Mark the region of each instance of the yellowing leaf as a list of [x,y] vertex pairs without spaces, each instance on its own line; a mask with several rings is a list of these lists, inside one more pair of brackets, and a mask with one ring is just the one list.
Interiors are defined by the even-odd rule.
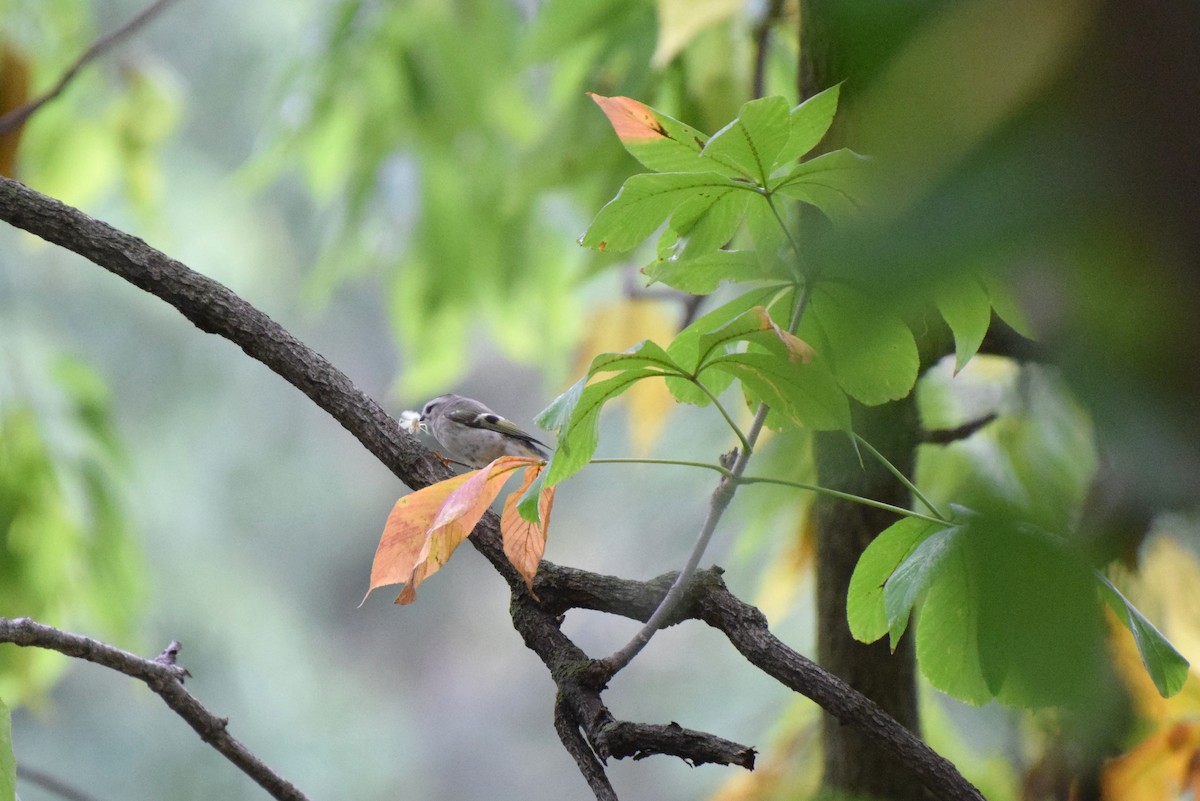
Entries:
[[506,499],[501,517],[501,527],[504,551],[510,562],[524,578],[529,592],[533,593],[532,583],[544,552],[555,487],[543,490],[538,500],[539,512],[539,522],[535,524],[523,518],[518,511],[516,503],[537,478],[544,466],[539,464],[526,469],[522,485]]
[[756,307],[764,325],[773,330],[775,334],[787,349],[789,361],[796,363],[807,364],[811,362],[815,355],[814,349],[803,340],[782,328],[771,318],[766,307]]
[[[643,299],[628,299],[615,304],[600,307],[593,312],[585,328],[586,333],[578,352],[582,356],[572,372],[585,372],[592,354],[623,351],[636,342],[648,339],[655,342],[668,342],[676,334],[676,323],[662,302]],[[645,455],[658,440],[668,417],[675,404],[669,391],[663,382],[658,380],[642,380],[627,391],[617,402],[628,403],[631,443],[636,454]]]
[[658,0],[658,38],[652,61],[654,67],[663,67],[669,63],[700,33],[707,28],[736,14],[744,4],[743,0]]
[[1200,723],[1190,722],[1176,724],[1153,734],[1124,756],[1111,761],[1105,766],[1102,777],[1102,798],[1125,801],[1157,801],[1179,797],[1186,789],[1191,789],[1194,797],[1200,790]]
[[460,543],[469,535],[514,470],[522,466],[542,462],[526,457],[502,457],[484,467],[429,486],[400,499],[390,514],[374,558],[368,593],[381,586],[403,582],[406,586],[395,602],[405,604],[414,601],[417,586],[446,562]]

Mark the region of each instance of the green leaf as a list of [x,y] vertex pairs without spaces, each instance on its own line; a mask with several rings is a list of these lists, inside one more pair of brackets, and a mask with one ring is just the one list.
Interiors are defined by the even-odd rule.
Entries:
[[543,430],[554,432],[560,439],[570,421],[588,380],[589,376],[585,375],[553,401],[543,410],[535,416],[534,421]]
[[914,385],[919,372],[919,354],[911,331],[903,321],[865,293],[847,285],[827,282],[817,286],[813,292],[810,311],[800,329],[800,336],[812,344],[828,363],[842,388],[850,395],[866,405],[874,405],[905,397]]
[[699,342],[702,337],[719,329],[754,306],[764,306],[769,308],[780,295],[789,285],[777,284],[749,290],[696,319],[679,333],[667,348],[667,353],[685,372],[694,373],[700,364],[700,349]]
[[766,308],[762,306],[754,306],[719,328],[700,337],[698,343],[701,368],[714,352],[724,353],[727,346],[742,342],[758,344],[784,361],[808,363],[813,357],[813,351],[807,344],[785,331],[772,320]]
[[842,220],[857,213],[863,205],[859,199],[863,168],[869,160],[847,149],[840,149],[801,163],[780,178],[772,180],[768,187],[770,192],[814,205],[834,221]]
[[889,623],[884,604],[885,582],[918,545],[942,528],[939,524],[913,517],[906,517],[898,521],[879,534],[868,546],[860,558],[851,577],[847,598],[847,617],[850,630],[855,639],[867,643],[874,642],[889,632]]
[[14,801],[15,797],[16,771],[16,763],[12,748],[11,714],[4,702],[0,698],[0,801]]
[[975,276],[963,276],[940,290],[937,296],[936,305],[949,326],[954,336],[956,355],[955,373],[959,372],[977,352],[988,330],[991,317],[991,305],[987,292]]
[[744,353],[724,356],[709,362],[705,372],[714,370],[729,373],[742,382],[750,395],[796,423],[815,430],[849,430],[851,423],[849,404],[845,396],[818,360],[806,365],[795,364],[772,355],[757,353]]
[[589,94],[605,113],[626,150],[647,168],[656,172],[701,172],[714,171],[733,176],[738,173],[722,164],[703,160],[699,156],[707,141],[706,136],[692,127],[635,100],[625,97],[607,97]]
[[[602,208],[580,241],[582,245],[604,251],[624,252],[639,244],[649,236],[678,209],[686,203],[685,221],[696,227],[701,219],[729,194],[749,190],[748,186],[713,172],[697,173],[675,173],[641,174],[630,177],[616,196]],[[701,232],[706,235],[726,221],[728,208],[723,206],[716,214],[715,222]]]
[[744,219],[745,229],[753,245],[753,249],[759,261],[763,274],[784,278],[800,275],[803,271],[797,266],[795,253],[791,251],[786,231],[765,196],[761,202],[755,202],[748,205]]
[[984,282],[991,305],[997,315],[1021,335],[1027,338],[1034,338],[1034,333],[1025,313],[1012,295],[1011,291],[1000,280],[984,278]]
[[672,254],[681,259],[691,258],[713,252],[728,244],[736,232],[746,210],[747,205],[753,196],[746,192],[725,189],[715,192],[702,190],[694,197],[681,204],[671,217],[670,226],[677,237]]
[[624,392],[641,379],[661,376],[660,371],[650,368],[635,368],[586,386],[571,409],[569,425],[559,433],[558,446],[546,470],[545,486],[552,487],[580,470],[590,461],[598,445],[599,414],[604,404]]
[[642,270],[653,282],[659,282],[691,294],[704,295],[715,291],[722,281],[743,282],[766,278],[755,250],[715,250],[692,259],[661,258]]
[[535,524],[540,523],[540,495],[544,487],[547,473],[544,469],[526,490],[518,500],[517,506],[518,512],[522,519]]
[[[949,527],[936,532],[919,543],[905,558],[888,579],[884,587],[883,602],[889,636],[890,647],[894,650],[908,623],[911,612],[919,597],[926,592],[937,578],[937,573],[954,550],[959,541],[960,531],[957,527]],[[937,528],[936,523],[927,525]]]
[[840,90],[840,83],[815,95],[791,110],[789,116],[789,138],[785,147],[776,155],[774,167],[782,166],[803,156],[819,144],[831,125],[838,105]]
[[1189,674],[1189,662],[1175,648],[1106,577],[1098,575],[1105,600],[1120,620],[1132,633],[1141,658],[1160,695],[1165,698],[1177,694],[1183,687]]
[[925,579],[916,639],[918,659],[923,673],[935,687],[966,702],[980,704],[995,698],[1010,705],[1031,706],[1066,703],[1101,691],[1101,669],[1106,653],[1106,631],[1096,596],[1092,570],[1063,540],[1028,526],[999,508],[968,518],[949,532],[953,542],[930,571],[915,567],[911,577]]
[[[712,402],[710,395],[701,390],[692,379],[668,376],[665,380],[668,389],[677,402],[698,406],[706,406]],[[718,396],[723,392],[733,383],[734,377],[728,373],[722,372],[706,375],[703,380],[703,384],[713,396]]]
[[623,371],[640,367],[654,367],[670,373],[683,373],[687,372],[676,363],[667,352],[651,340],[645,340],[622,352],[602,353],[593,358],[587,374],[589,378],[603,372]]
[[790,133],[787,101],[779,95],[750,101],[743,105],[737,118],[712,136],[701,153],[701,159],[712,161],[738,173],[753,182],[764,186],[775,165],[778,154],[788,144]]

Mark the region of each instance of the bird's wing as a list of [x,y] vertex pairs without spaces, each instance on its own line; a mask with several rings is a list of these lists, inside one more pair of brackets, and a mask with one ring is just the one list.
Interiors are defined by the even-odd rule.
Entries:
[[471,427],[495,431],[519,439],[547,447],[546,445],[527,433],[505,418],[491,412],[477,413],[461,410],[455,410],[447,413],[447,417],[455,422]]

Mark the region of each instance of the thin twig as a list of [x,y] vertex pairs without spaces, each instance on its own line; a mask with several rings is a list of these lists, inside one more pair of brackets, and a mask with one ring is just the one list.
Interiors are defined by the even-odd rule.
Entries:
[[38,787],[54,795],[67,801],[97,801],[96,797],[85,793],[70,785],[50,773],[33,768],[23,763],[19,763],[16,768],[17,779]]
[[147,659],[89,638],[40,624],[28,618],[12,619],[0,618],[0,641],[26,647],[39,647],[98,664],[142,681],[182,718],[207,742],[272,796],[281,801],[308,801],[301,791],[270,768],[227,732],[228,720],[214,715],[183,687],[182,681],[187,672],[182,668],[168,663],[170,659]]
[[[696,619],[723,633],[731,644],[754,666],[788,688],[807,697],[844,723],[867,733],[883,747],[895,753],[939,801],[983,801],[983,796],[950,763],[870,699],[772,635],[763,612],[736,597],[724,584],[720,567],[699,571],[692,582],[684,606],[675,613],[681,618]],[[544,563],[534,586],[540,597],[557,610],[586,609],[645,621],[658,606],[664,590],[676,577],[670,573],[644,582],[594,574],[574,568]]]
[[43,106],[58,97],[82,69],[87,64],[105,53],[147,23],[164,8],[175,0],[156,0],[119,28],[97,39],[66,71],[49,91],[32,101],[8,112],[0,117],[0,136],[18,127]]
[[754,67],[752,83],[752,98],[759,98],[763,96],[765,88],[765,70],[771,27],[780,15],[783,7],[783,0],[771,0],[754,30]]

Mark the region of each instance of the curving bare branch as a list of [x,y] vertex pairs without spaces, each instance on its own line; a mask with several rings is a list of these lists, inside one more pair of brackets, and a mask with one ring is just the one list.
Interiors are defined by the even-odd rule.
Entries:
[[147,659],[92,639],[38,623],[28,618],[12,619],[0,618],[0,641],[26,647],[39,647],[98,664],[142,681],[195,730],[198,735],[279,801],[307,801],[307,797],[293,785],[271,769],[228,732],[228,719],[218,717],[207,709],[182,686],[187,671],[173,662],[180,646],[176,641],[155,659]]

